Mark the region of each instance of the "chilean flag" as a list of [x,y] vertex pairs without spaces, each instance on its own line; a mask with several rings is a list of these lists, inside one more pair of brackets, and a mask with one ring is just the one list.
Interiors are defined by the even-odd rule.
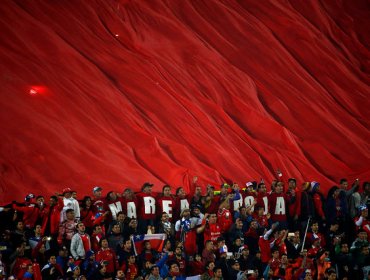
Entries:
[[151,244],[151,248],[157,251],[158,252],[162,252],[163,246],[164,246],[164,242],[166,238],[166,234],[146,234],[144,235],[132,235],[131,239],[134,245],[134,249],[135,255],[137,255],[141,253],[144,247],[144,241],[148,240]]

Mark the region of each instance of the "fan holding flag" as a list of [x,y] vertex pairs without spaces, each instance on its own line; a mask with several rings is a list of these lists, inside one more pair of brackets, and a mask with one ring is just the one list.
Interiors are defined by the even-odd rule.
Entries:
[[143,250],[144,246],[144,244],[147,240],[150,244],[152,249],[158,252],[162,252],[163,247],[165,239],[166,239],[166,234],[139,234],[135,235],[131,235],[131,239],[134,246],[134,251],[136,256],[140,254]]

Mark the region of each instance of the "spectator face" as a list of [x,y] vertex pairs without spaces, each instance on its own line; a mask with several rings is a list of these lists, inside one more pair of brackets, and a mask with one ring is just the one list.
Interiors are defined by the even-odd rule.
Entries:
[[330,272],[328,278],[328,280],[333,280],[337,279],[336,274],[336,272]]
[[201,189],[199,186],[195,188],[195,195],[197,195],[197,196],[201,195]]
[[122,222],[125,220],[125,214],[124,213],[120,213],[119,215],[118,213],[117,220],[117,221]]
[[295,189],[296,185],[296,182],[292,180],[290,180],[288,184],[288,187],[290,190]]
[[112,231],[114,234],[119,234],[121,231],[120,225],[117,224],[113,226]]
[[169,187],[165,187],[163,190],[163,194],[165,197],[169,197],[171,194],[171,188]]
[[260,185],[258,191],[261,193],[266,193],[267,191],[266,185],[265,184],[261,184],[263,185]]
[[219,267],[214,273],[215,277],[220,278],[222,277],[222,271]]
[[145,242],[145,249],[147,250],[151,250],[151,246],[150,242]]
[[44,205],[44,198],[43,197],[39,197],[36,201],[36,202],[40,207]]
[[185,192],[183,188],[179,188],[181,189],[178,189],[177,196],[181,198],[185,197]]
[[217,218],[216,214],[211,214],[209,217],[209,223],[211,224],[215,224],[217,220]]
[[108,248],[108,244],[109,246],[107,239],[103,239],[101,242],[101,247],[104,248]]
[[50,198],[49,203],[50,206],[54,206],[58,203],[57,202],[54,198]]
[[369,247],[368,246],[364,246],[362,249],[361,253],[366,256],[370,255],[369,254]]
[[208,265],[208,269],[211,270],[213,270],[215,266],[215,263],[214,262],[210,262]]
[[117,196],[115,192],[111,192],[109,195],[109,199],[112,201],[115,201],[117,198]]
[[182,249],[179,247],[178,246],[175,250],[176,255],[181,256],[182,254]]
[[179,273],[179,266],[175,263],[171,265],[170,268],[170,272],[175,273]]
[[55,256],[51,256],[49,259],[50,264],[55,265],[56,263],[56,257]]
[[66,213],[66,216],[68,220],[74,220],[75,216],[74,211],[69,211],[71,212]]
[[207,242],[206,245],[207,250],[209,250],[209,251],[214,249],[214,245],[213,242]]
[[232,268],[238,271],[240,270],[240,264],[238,263],[236,263],[232,265]]
[[78,231],[78,232],[83,233],[85,232],[85,225],[83,223],[79,223],[77,227]]
[[126,251],[130,251],[132,247],[131,241],[130,240],[126,240],[124,244],[124,248]]
[[343,243],[342,245],[341,243],[341,252],[346,254],[347,253],[349,252],[348,244],[347,243]]
[[149,194],[152,192],[152,187],[150,186],[146,186],[143,190],[144,193]]
[[346,190],[348,187],[348,181],[344,181],[340,184],[340,188],[344,190]]
[[157,277],[158,275],[159,277],[159,268],[158,267],[154,267],[153,269],[152,267],[152,274]]
[[116,274],[116,278],[120,279],[124,279],[124,274],[123,270],[118,270]]
[[16,225],[17,230],[22,231],[24,230],[24,225],[23,221],[18,221],[17,226]]
[[169,218],[169,215],[167,213],[163,213],[162,216],[162,222],[168,222]]
[[314,223],[314,225],[313,223],[311,227],[312,231],[312,232],[317,233],[319,228],[319,227],[318,223]]
[[97,234],[102,233],[102,227],[100,226],[96,226],[94,230],[94,233]]
[[77,193],[78,192],[74,191],[71,193],[71,197],[77,200]]
[[283,183],[282,182],[278,182],[276,185],[275,192],[278,193],[282,193],[283,189]]
[[102,190],[95,190],[97,191],[93,192],[94,197],[97,198],[101,198],[102,196]]
[[36,235],[40,235],[41,233],[41,225],[36,225],[35,230],[34,230]]
[[275,259],[278,259],[279,257],[279,251],[275,251],[272,253],[272,257]]
[[236,228],[238,229],[242,229],[243,225],[243,223],[239,218],[236,222]]
[[258,223],[256,221],[252,221],[250,224],[250,227],[254,229],[257,229],[258,227]]
[[365,232],[359,232],[358,235],[359,239],[364,240],[368,239],[367,238],[367,233]]
[[134,264],[136,260],[135,257],[136,256],[130,256],[129,258],[129,262],[130,264]]

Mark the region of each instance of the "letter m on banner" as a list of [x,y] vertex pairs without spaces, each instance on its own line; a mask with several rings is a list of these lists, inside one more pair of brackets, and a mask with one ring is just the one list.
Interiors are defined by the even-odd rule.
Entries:
[[141,253],[144,247],[144,243],[145,241],[149,241],[151,245],[151,248],[157,251],[158,252],[162,252],[163,246],[164,246],[164,242],[166,238],[166,234],[147,234],[143,235],[134,235],[130,238],[133,244],[135,255],[137,255]]

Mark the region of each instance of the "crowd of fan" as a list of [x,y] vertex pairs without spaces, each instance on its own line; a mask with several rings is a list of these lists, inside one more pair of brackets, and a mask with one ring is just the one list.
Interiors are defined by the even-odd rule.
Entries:
[[[127,187],[121,194],[111,191],[104,196],[102,187],[94,187],[92,195],[77,199],[77,193],[66,187],[61,194],[54,194],[47,203],[42,195],[28,194],[24,202],[15,202],[0,208],[1,237],[0,244],[0,279],[147,279],[151,280],[168,279],[174,280],[199,275],[200,279],[230,280],[255,279],[370,279],[370,258],[369,254],[370,226],[368,215],[370,200],[370,183],[357,180],[349,188],[347,179],[340,180],[339,185],[331,188],[326,197],[321,193],[319,182],[307,182],[297,185],[294,178],[287,179],[285,188],[282,178],[271,183],[271,191],[267,191],[265,182],[248,182],[242,189],[236,184],[222,184],[219,190],[209,184],[204,193],[194,177],[194,193],[186,194],[183,187],[177,188],[174,195],[170,186],[165,185],[161,194],[152,193],[152,184],[146,182],[137,194]],[[144,242],[144,250],[134,253],[133,235],[165,233],[167,238],[161,251],[154,250],[149,241]]]

